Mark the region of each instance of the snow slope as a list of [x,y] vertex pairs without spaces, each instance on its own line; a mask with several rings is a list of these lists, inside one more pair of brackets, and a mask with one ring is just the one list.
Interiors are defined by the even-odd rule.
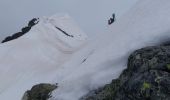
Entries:
[[[98,48],[93,51],[88,57],[84,63],[77,65],[77,67],[73,66],[72,67],[65,65],[65,69],[60,70],[63,72],[69,67],[69,71],[66,75],[62,74],[62,80],[59,84],[59,88],[53,92],[53,97],[49,100],[78,100],[82,96],[90,91],[110,82],[113,79],[118,77],[120,73],[126,66],[126,62],[129,54],[135,50],[141,48],[145,46],[153,45],[169,39],[170,27],[170,0],[141,0],[121,18],[112,25],[108,27],[109,32],[104,34],[97,43],[99,44]],[[57,74],[54,80],[60,79]],[[73,59],[70,63],[74,62]],[[67,64],[70,65],[72,64]]]
[[0,45],[0,79],[3,80],[0,84],[0,97],[4,100],[19,100],[23,94],[26,90],[31,88],[31,86],[41,82],[58,83],[59,87],[52,93],[52,98],[49,100],[77,100],[91,90],[96,89],[108,83],[113,79],[118,77],[123,69],[126,68],[126,63],[128,55],[135,50],[145,46],[156,44],[167,39],[170,31],[170,8],[170,0],[141,0],[121,18],[111,25],[107,27],[108,32],[102,35],[87,42],[87,37],[70,19],[68,15],[53,15],[55,16],[41,18],[39,23],[28,33],[22,37],[16,40]]
[[[87,38],[86,34],[82,32],[68,15],[55,15],[55,16],[40,18],[40,20],[38,24],[30,30],[31,31],[16,40],[10,41],[0,45],[0,81],[1,79],[0,86],[0,98],[3,100],[20,100],[24,92],[29,89],[34,85],[38,83],[43,83],[50,82],[53,75],[53,72],[58,69],[61,65],[70,60],[71,56],[80,49],[85,46],[87,42]],[[56,26],[67,32],[73,37],[66,36],[62,31],[55,28]]]

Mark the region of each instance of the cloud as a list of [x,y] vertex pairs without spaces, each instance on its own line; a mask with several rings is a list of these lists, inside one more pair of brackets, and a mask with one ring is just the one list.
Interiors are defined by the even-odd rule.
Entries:
[[103,32],[104,28],[107,24],[107,20],[111,15],[112,13],[116,13],[116,17],[120,17],[126,10],[130,8],[132,4],[134,4],[137,0],[87,0],[0,0],[0,10],[1,14],[0,19],[0,39],[10,34],[20,31],[20,30],[28,21],[34,17],[41,17],[47,15],[51,15],[57,13],[65,12],[69,14],[72,16],[88,35],[94,35],[94,33]]

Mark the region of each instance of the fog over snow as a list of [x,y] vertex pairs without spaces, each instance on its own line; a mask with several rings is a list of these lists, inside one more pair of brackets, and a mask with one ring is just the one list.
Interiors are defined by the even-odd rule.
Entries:
[[[52,97],[48,100],[78,100],[91,91],[103,86],[119,76],[123,69],[127,68],[127,60],[130,53],[142,47],[154,45],[169,39],[170,27],[170,0],[140,0],[125,14],[121,13],[117,14],[122,17],[111,25],[105,28],[106,24],[102,24],[97,16],[100,16],[91,12],[101,10],[94,7],[100,7],[92,1],[86,4],[86,2],[81,2],[82,6],[77,1],[69,3],[63,10],[68,11],[79,24],[78,26],[68,14],[58,14],[38,19],[38,23],[26,34],[19,38],[0,45],[0,81],[0,98],[3,100],[20,100],[22,97],[24,92],[31,88],[34,85],[40,83],[58,83],[58,88],[52,92]],[[36,9],[28,4],[31,2],[25,1],[23,5],[19,5],[26,8],[29,7],[30,11],[35,11],[35,14],[43,14],[48,11],[45,2],[35,3],[36,7],[39,8],[39,12],[33,9]],[[88,39],[94,34],[92,33],[99,34],[96,30],[102,32],[106,31],[108,33],[100,34],[100,38],[96,37],[90,41]],[[80,8],[85,6],[84,11],[89,14],[84,14]],[[88,32],[84,32],[79,26],[82,26]],[[69,12],[72,8],[77,13]],[[50,9],[47,15],[53,13]],[[91,5],[93,5],[94,9],[90,10]],[[17,18],[15,13],[12,18]],[[101,18],[106,16],[101,14]],[[14,7],[13,3],[10,8]],[[9,8],[9,6],[3,6]],[[23,8],[23,11],[27,12]],[[79,20],[83,18],[85,20]],[[101,12],[106,12],[102,10]],[[101,23],[101,25],[97,24]]]
[[106,27],[108,18],[111,17],[111,13],[116,13],[116,18],[118,18],[132,6],[137,0],[0,0],[0,13],[1,11],[0,20],[0,40],[1,40],[8,35],[20,31],[21,28],[26,25],[27,22],[34,17],[39,17],[52,15],[58,13],[67,13],[75,19],[75,20],[84,31],[89,35],[94,36],[94,34],[103,33],[104,27]]

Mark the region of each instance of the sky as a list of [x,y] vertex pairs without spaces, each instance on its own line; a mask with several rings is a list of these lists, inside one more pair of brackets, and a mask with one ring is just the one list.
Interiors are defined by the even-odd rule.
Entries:
[[92,36],[98,33],[100,33],[104,32],[103,30],[107,25],[107,21],[111,16],[114,12],[116,15],[116,19],[120,18],[127,10],[131,8],[132,5],[137,1],[139,0],[0,0],[0,13],[1,11],[0,18],[0,40],[9,35],[20,31],[22,27],[26,26],[29,20],[35,17],[49,16],[54,14],[61,13],[68,13],[89,36]]

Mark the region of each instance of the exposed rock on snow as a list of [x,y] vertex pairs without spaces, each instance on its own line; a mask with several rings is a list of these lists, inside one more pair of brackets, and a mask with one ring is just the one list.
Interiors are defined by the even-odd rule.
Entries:
[[31,27],[32,27],[38,23],[38,18],[33,18],[30,22],[29,20],[28,26],[27,26],[23,28],[22,28],[21,32],[16,33],[11,36],[6,37],[2,42],[2,43],[10,41],[18,38],[26,33],[30,31]]
[[39,84],[32,87],[30,91],[29,89],[27,92],[26,91],[22,99],[23,100],[47,100],[50,96],[50,92],[51,92],[58,87],[56,86],[58,85],[48,84],[42,83],[44,84]]
[[130,55],[128,62],[128,68],[125,70],[123,72],[118,79],[113,80],[111,84],[106,85],[106,86],[95,91],[90,92],[87,96],[84,97],[80,100],[169,100],[170,98],[170,94],[169,96],[170,90],[170,46],[155,46],[151,47],[147,47],[136,51]]

